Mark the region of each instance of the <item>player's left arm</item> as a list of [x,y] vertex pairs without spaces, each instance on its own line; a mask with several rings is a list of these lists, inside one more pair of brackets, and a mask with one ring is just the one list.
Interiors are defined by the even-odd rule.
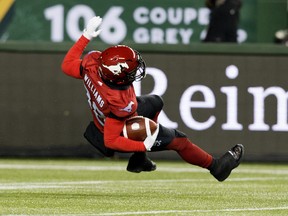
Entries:
[[83,36],[81,36],[79,40],[75,43],[67,53],[64,58],[62,62],[61,68],[64,73],[69,76],[80,79],[82,78],[82,69],[81,67],[82,59],[80,58],[86,46],[89,42],[90,41]]
[[82,59],[80,58],[85,48],[92,38],[96,37],[100,34],[101,30],[97,28],[101,25],[102,20],[100,17],[96,16],[89,20],[84,32],[77,42],[75,43],[67,53],[64,58],[61,67],[62,71],[66,74],[75,78],[81,79],[82,78],[82,69],[81,62],[82,64]]

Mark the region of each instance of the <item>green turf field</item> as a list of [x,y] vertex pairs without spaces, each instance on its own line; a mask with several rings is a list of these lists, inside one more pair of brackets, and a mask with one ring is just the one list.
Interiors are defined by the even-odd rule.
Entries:
[[137,174],[126,172],[126,161],[108,160],[21,160],[0,159],[0,166],[1,179],[0,186],[0,215],[99,215],[103,216],[134,215],[218,215],[257,215],[261,216],[270,215],[288,215],[288,165],[272,165],[242,164],[234,171],[229,179],[221,183],[217,182],[206,170],[180,162],[157,162],[158,168],[155,172]]

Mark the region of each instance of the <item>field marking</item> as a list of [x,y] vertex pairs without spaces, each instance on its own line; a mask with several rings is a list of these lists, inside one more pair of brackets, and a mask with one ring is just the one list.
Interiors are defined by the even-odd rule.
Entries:
[[[106,171],[104,170],[111,171],[126,171],[126,167],[125,165],[121,166],[115,166],[111,167],[105,166],[89,166],[61,165],[43,165],[17,164],[0,164],[0,169],[31,169],[52,170],[59,170],[86,171]],[[241,168],[241,165],[240,167],[234,170],[233,172],[238,173],[244,173],[261,174],[282,175],[288,175],[288,170],[283,168],[284,169],[273,169],[245,168]],[[191,165],[191,168],[171,167],[157,167],[156,171],[165,172],[176,172],[174,173],[180,172],[178,173],[185,172],[207,172],[207,170]]]
[[[174,214],[203,213],[209,213],[238,212],[245,212],[266,211],[275,211],[288,210],[288,206],[281,206],[279,207],[273,207],[255,208],[251,208],[223,209],[207,209],[183,210],[161,210],[147,211],[127,212],[113,212],[109,213],[83,214],[80,215],[106,216],[111,216],[132,215],[149,215],[170,214]],[[75,216],[78,214],[58,214],[58,216]],[[10,216],[23,216],[21,215],[14,215],[10,214]]]
[[[238,208],[232,209],[234,208],[226,209],[205,209],[185,210],[162,210],[146,211],[126,212],[114,212],[106,213],[80,214],[83,215],[104,216],[112,216],[131,215],[157,215],[162,214],[160,215],[167,214],[185,214],[185,215],[189,213],[216,213],[231,212],[229,213],[236,212],[241,212],[270,211],[282,211],[288,210],[288,206],[279,206],[281,207],[277,207],[249,208]],[[59,214],[59,216],[75,216],[78,214]],[[19,215],[9,215],[12,216],[21,216]]]
[[[78,186],[78,188],[83,187],[86,185],[93,185],[114,184],[116,183],[121,184],[126,184],[137,183],[141,182],[145,183],[149,182],[153,182],[153,184],[161,183],[188,182],[216,182],[216,180],[212,178],[210,179],[154,179],[138,180],[140,179],[134,180],[107,180],[85,181],[80,181],[58,182],[27,182],[5,183],[0,183],[0,191],[11,190],[22,190],[45,189],[55,189],[74,188]],[[231,178],[227,180],[227,182],[250,181],[266,181],[279,180],[279,177],[256,177],[252,178]],[[281,180],[288,180],[288,176],[287,178],[281,178]]]
[[94,214],[92,215],[99,216],[109,216],[128,215],[148,215],[167,214],[176,213],[180,214],[195,213],[204,213],[231,212],[240,212],[263,211],[269,211],[284,210],[288,210],[288,206],[284,206],[280,207],[274,207],[254,208],[247,208],[227,209],[219,209],[211,210],[213,209],[203,210],[167,210],[151,211],[131,212],[120,212],[108,213]]
[[126,167],[122,166],[115,166],[111,167],[105,166],[86,166],[60,165],[35,165],[25,164],[27,165],[21,164],[0,164],[0,169],[31,169],[50,170],[68,170],[77,171],[86,171],[84,170],[91,171],[101,171],[106,170],[119,171],[126,170]]

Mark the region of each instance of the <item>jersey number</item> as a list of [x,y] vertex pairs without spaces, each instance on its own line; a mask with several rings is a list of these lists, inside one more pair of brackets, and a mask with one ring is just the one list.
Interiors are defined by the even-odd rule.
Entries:
[[104,126],[105,118],[104,114],[99,110],[94,100],[92,100],[89,90],[87,89],[85,85],[84,86],[86,90],[86,95],[88,98],[88,103],[96,118],[101,125]]

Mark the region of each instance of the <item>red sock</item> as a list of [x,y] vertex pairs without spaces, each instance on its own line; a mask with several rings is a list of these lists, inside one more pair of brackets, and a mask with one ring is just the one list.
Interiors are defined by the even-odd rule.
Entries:
[[213,158],[212,156],[196,145],[191,142],[188,138],[182,137],[184,138],[174,138],[171,143],[167,146],[167,149],[171,150],[175,150],[181,157],[184,160],[188,163],[199,166],[205,168],[209,167],[211,165]]

